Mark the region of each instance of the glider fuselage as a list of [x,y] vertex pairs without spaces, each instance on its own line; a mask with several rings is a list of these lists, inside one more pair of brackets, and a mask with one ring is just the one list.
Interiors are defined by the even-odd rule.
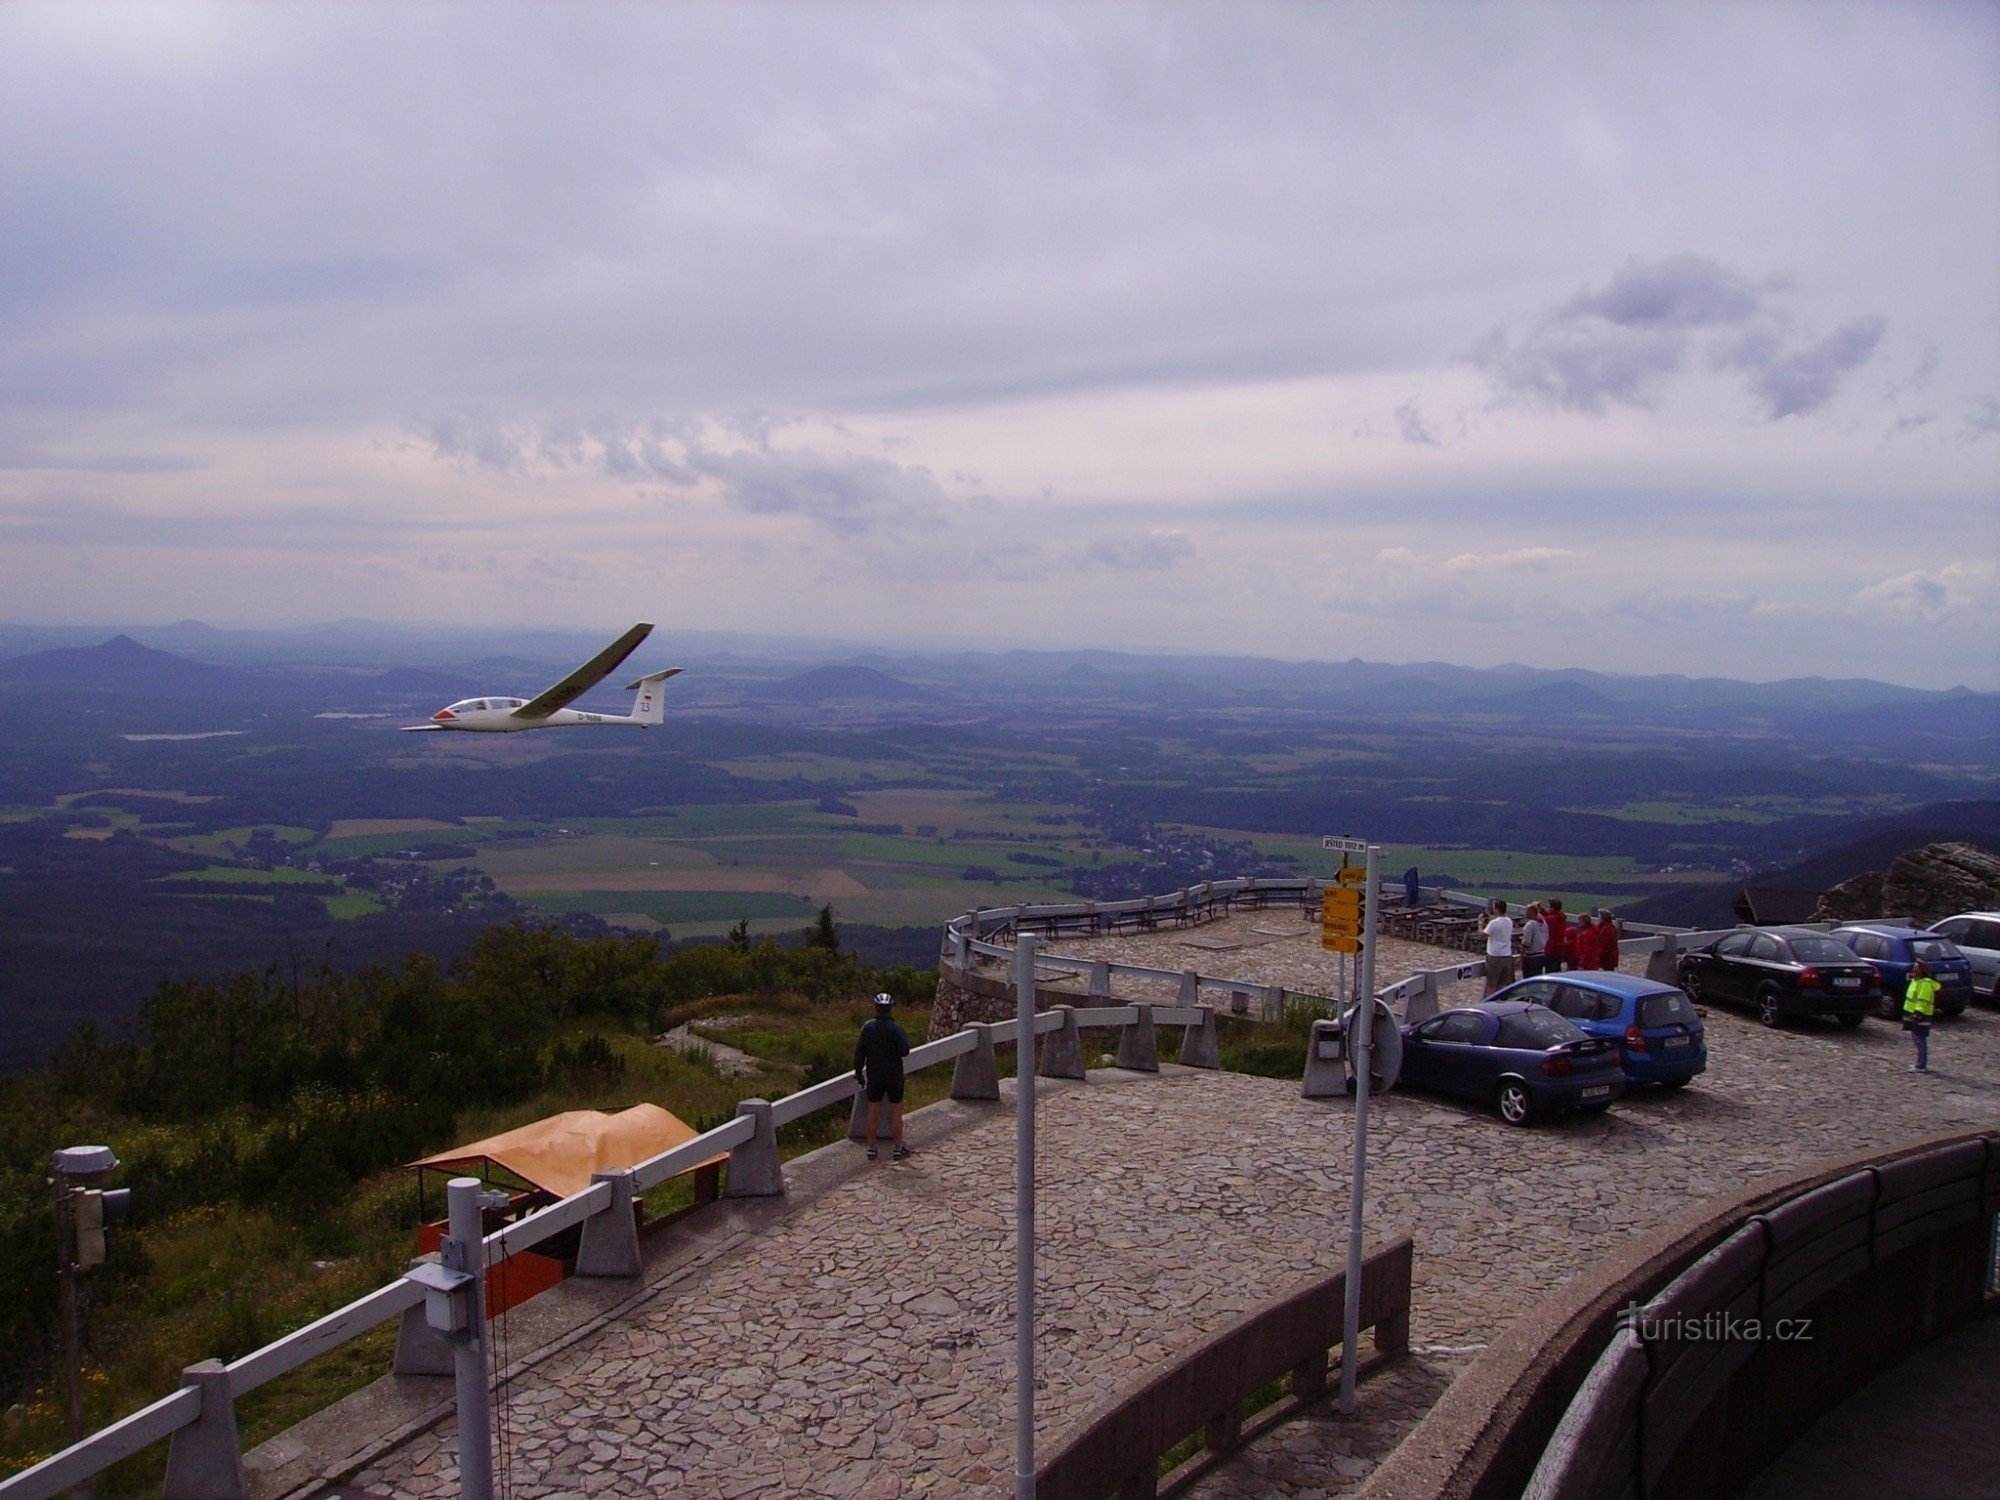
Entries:
[[681,670],[672,668],[649,673],[629,684],[626,690],[639,694],[629,716],[570,709],[566,707],[609,675],[650,633],[654,626],[641,621],[579,668],[531,700],[503,695],[463,699],[436,712],[426,724],[403,726],[408,731],[442,730],[507,733],[550,727],[583,726],[627,726],[645,728],[664,722],[663,683]]
[[644,728],[651,726],[647,720],[624,716],[569,709],[559,709],[541,718],[529,720],[513,716],[526,701],[518,698],[468,699],[451,705],[431,715],[431,722],[442,729],[500,733],[520,732],[545,727],[584,725],[619,725]]

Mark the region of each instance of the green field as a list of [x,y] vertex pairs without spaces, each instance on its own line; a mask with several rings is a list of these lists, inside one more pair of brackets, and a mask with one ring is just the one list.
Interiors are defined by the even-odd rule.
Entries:
[[589,912],[613,912],[641,914],[677,932],[686,924],[719,924],[725,928],[740,919],[785,919],[782,925],[788,930],[810,922],[817,908],[808,900],[790,894],[759,891],[625,891],[612,889],[583,892],[538,892],[530,890],[515,892],[516,899],[533,908],[556,913]]
[[304,884],[323,885],[331,883],[331,877],[318,873],[284,866],[262,869],[233,866],[212,866],[199,871],[183,872],[157,877],[153,883],[165,885],[188,881],[206,881],[250,885],[293,885]]

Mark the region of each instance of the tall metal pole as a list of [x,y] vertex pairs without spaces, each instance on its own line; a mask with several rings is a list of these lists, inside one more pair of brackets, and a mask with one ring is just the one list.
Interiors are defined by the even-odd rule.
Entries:
[[1035,1482],[1034,1436],[1035,1304],[1035,1039],[1036,993],[1034,961],[1039,942],[1017,931],[1013,970],[1019,1028],[1017,1051],[1016,1211],[1016,1300],[1017,1384],[1015,1500],[1034,1500]]
[[466,1295],[469,1305],[466,1330],[453,1336],[461,1492],[465,1500],[493,1500],[493,1459],[485,1326],[485,1262],[480,1194],[483,1184],[473,1177],[452,1178],[447,1187],[449,1237],[443,1242],[441,1260],[446,1268],[465,1272],[476,1278]]
[[1372,1040],[1375,1000],[1375,937],[1379,913],[1380,847],[1370,844],[1367,850],[1360,966],[1360,993],[1349,1043],[1356,1079],[1352,1177],[1338,1405],[1343,1415],[1351,1415],[1355,1408],[1355,1382],[1363,1254],[1367,1121],[1372,1069]]
[[[82,1402],[80,1268],[76,1263],[74,1216],[74,1195],[70,1179],[58,1168],[53,1175],[58,1251],[60,1337],[65,1387],[66,1432],[69,1444],[73,1445],[84,1438]],[[70,1489],[71,1500],[92,1500],[95,1482],[86,1479]]]

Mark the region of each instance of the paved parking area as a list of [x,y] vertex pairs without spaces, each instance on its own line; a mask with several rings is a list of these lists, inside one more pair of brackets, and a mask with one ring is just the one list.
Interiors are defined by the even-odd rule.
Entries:
[[[652,1495],[897,1497],[1004,1494],[1012,1471],[1012,1109],[948,1104],[917,1115],[917,1157],[870,1168],[844,1144],[832,1185],[518,1377],[506,1402],[512,1496]],[[1471,1106],[1392,1092],[1371,1119],[1370,1223],[1382,1237],[1409,1228],[1417,1246],[1412,1362],[1364,1390],[1359,1427],[1323,1411],[1269,1435],[1195,1491],[1204,1497],[1337,1495],[1357,1486],[1472,1355],[1534,1302],[1647,1226],[1761,1173],[2000,1120],[2000,1015],[1977,1011],[1936,1031],[1931,1076],[1908,1073],[1908,1043],[1892,1025],[1769,1031],[1719,1008],[1710,1012],[1711,1072],[1688,1091],[1639,1093],[1601,1116],[1518,1130]],[[1157,1077],[1106,1073],[1049,1091],[1040,1113],[1043,1375],[1037,1441],[1047,1444],[1121,1384],[1298,1281],[1343,1262],[1351,1119],[1346,1101],[1301,1101],[1295,1082],[1170,1069]],[[350,1477],[367,1490],[420,1497],[457,1491],[448,1425],[419,1433]],[[1256,954],[1292,961],[1276,940],[1230,953],[1247,979],[1292,983],[1251,971]]]

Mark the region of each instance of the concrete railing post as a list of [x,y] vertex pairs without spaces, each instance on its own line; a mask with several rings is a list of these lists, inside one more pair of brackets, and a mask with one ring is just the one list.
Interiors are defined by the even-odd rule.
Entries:
[[976,1023],[972,1026],[976,1039],[974,1048],[956,1058],[950,1096],[955,1100],[992,1101],[1000,1098],[996,1056],[991,1023]]
[[1157,1073],[1159,1069],[1156,1033],[1151,1004],[1141,1003],[1135,1006],[1137,1020],[1122,1029],[1116,1057],[1116,1066],[1121,1069]]
[[783,1174],[778,1154],[771,1103],[760,1098],[739,1102],[737,1114],[753,1118],[756,1130],[749,1141],[732,1149],[729,1155],[725,1198],[781,1196],[784,1192]]
[[1201,1021],[1185,1028],[1179,1061],[1184,1066],[1208,1069],[1220,1069],[1219,1038],[1213,1006],[1196,1006],[1201,1014]]
[[593,1173],[592,1184],[605,1183],[611,1188],[611,1201],[607,1208],[583,1221],[575,1265],[575,1275],[589,1277],[635,1277],[642,1269],[631,1175],[629,1170]]
[[1317,1020],[1312,1023],[1307,1050],[1301,1093],[1304,1098],[1344,1097],[1347,1092],[1345,1061],[1345,1034],[1339,1020]]
[[221,1361],[210,1359],[184,1368],[181,1384],[199,1389],[201,1400],[200,1414],[195,1422],[177,1430],[172,1437],[162,1491],[163,1500],[248,1500],[249,1486],[243,1463],[228,1373]]
[[1109,999],[1111,995],[1110,965],[1108,960],[1099,960],[1092,963],[1089,975],[1088,988],[1088,999]]
[[1189,970],[1181,973],[1176,1002],[1177,1006],[1184,1008],[1197,1006],[1200,1002],[1200,981],[1197,972]]
[[[452,1344],[447,1336],[429,1325],[424,1303],[420,1302],[402,1312],[391,1371],[398,1375],[450,1375],[454,1369]],[[411,1260],[412,1268],[439,1258],[435,1254]]]
[[1079,1079],[1086,1078],[1080,1032],[1073,1005],[1056,1006],[1062,1017],[1061,1028],[1042,1037],[1035,1070],[1041,1077]]
[[1679,943],[1678,934],[1668,933],[1661,936],[1661,947],[1647,957],[1646,977],[1657,982],[1679,985],[1678,969]]
[[[865,1142],[867,1135],[867,1119],[868,1105],[865,1089],[856,1091],[851,1104],[848,1139],[859,1142]],[[887,1104],[877,1105],[876,1140],[893,1140],[893,1133]]]
[[1440,1006],[1440,988],[1436,971],[1426,971],[1421,976],[1421,989],[1408,1000],[1404,1018],[1405,1024],[1414,1024],[1438,1013]]

